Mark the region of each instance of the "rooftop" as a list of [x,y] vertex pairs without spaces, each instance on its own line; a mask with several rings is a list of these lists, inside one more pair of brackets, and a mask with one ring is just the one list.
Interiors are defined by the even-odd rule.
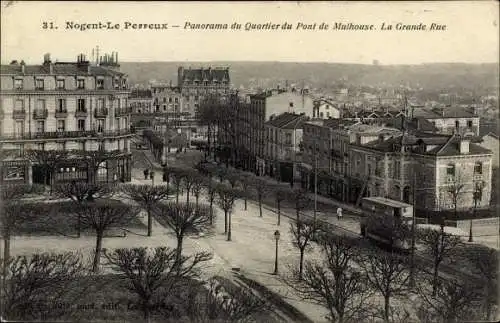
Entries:
[[139,89],[135,90],[132,90],[129,97],[130,99],[141,98],[147,99],[152,98],[152,94],[151,90],[143,89]]
[[438,108],[433,109],[427,108],[415,108],[413,112],[413,117],[420,117],[428,119],[454,118],[473,118],[478,117],[471,108],[466,108],[454,106],[450,106],[452,107]]
[[57,62],[52,64],[52,73],[50,73],[50,64],[36,65],[24,65],[24,73],[22,72],[22,64],[0,65],[0,74],[5,75],[49,75],[53,74],[58,75],[86,75],[111,76],[123,76],[126,74],[101,66],[89,65],[89,63],[65,62]]
[[213,67],[205,68],[192,69],[190,68],[186,69],[180,66],[179,71],[180,77],[181,75],[182,80],[195,81],[193,80],[202,81],[206,80],[209,81],[213,81],[215,80],[220,82],[225,81],[229,82],[229,68],[223,68],[219,67],[211,68]]
[[286,113],[281,114],[270,120],[266,122],[266,125],[284,129],[291,129],[302,128],[303,125],[306,120],[307,122],[307,118],[304,114],[300,114],[290,113],[286,112]]

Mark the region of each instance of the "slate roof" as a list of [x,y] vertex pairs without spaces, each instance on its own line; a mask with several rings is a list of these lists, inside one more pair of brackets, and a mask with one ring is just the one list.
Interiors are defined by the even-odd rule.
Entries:
[[[53,68],[53,74],[58,75],[89,75],[88,70],[88,65],[75,63],[55,62],[57,63],[52,64]],[[50,74],[50,69],[49,65],[25,65],[25,71],[24,75],[46,75]],[[109,76],[122,76],[126,74],[100,66],[90,65],[90,75]],[[23,75],[21,65],[9,65],[0,65],[0,74],[5,75]]]
[[[387,139],[382,142],[376,141],[363,145],[365,147],[385,152],[395,152],[395,145],[418,145],[422,143],[429,145],[436,146],[436,147],[422,154],[438,156],[455,156],[464,155],[460,153],[460,136],[448,135],[420,132],[414,132]],[[471,142],[469,145],[469,151],[468,155],[489,154],[493,153],[489,150]]]
[[271,120],[267,121],[266,124],[267,125],[279,128],[286,129],[302,128],[304,122],[307,121],[307,117],[304,115],[285,112],[285,113],[281,114],[277,116]]
[[413,114],[414,117],[419,117],[429,119],[455,118],[472,118],[479,117],[472,112],[469,108],[458,107],[447,107],[440,109],[416,108],[414,109]]
[[229,68],[206,68],[192,69],[183,69],[181,78],[184,80],[193,81],[195,80],[200,81],[208,80],[206,81],[211,81],[215,80],[220,82],[225,81],[229,82]]

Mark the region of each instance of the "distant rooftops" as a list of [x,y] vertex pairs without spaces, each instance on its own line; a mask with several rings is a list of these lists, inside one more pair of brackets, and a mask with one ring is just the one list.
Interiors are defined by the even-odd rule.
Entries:
[[152,97],[152,91],[147,89],[135,89],[131,91],[129,98],[132,99],[140,99],[142,98],[147,99],[151,99]]
[[304,114],[298,114],[285,112],[285,113],[279,115],[266,122],[266,124],[275,127],[285,129],[301,129],[304,123],[309,118]]
[[193,69],[189,68],[179,67],[178,71],[179,77],[181,81],[197,81],[201,82],[205,81],[230,82],[229,67],[217,67],[199,68]]
[[413,117],[420,117],[428,119],[454,118],[477,118],[478,116],[473,110],[472,108],[467,108],[455,106],[449,106],[451,107],[437,108],[432,109],[428,108],[415,108],[413,112]]

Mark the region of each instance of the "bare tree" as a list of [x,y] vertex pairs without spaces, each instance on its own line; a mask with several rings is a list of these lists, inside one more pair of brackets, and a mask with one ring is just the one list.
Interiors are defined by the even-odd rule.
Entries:
[[164,186],[155,186],[145,185],[131,184],[127,184],[120,187],[122,193],[138,203],[146,210],[148,219],[148,236],[152,236],[152,210],[160,201],[168,199],[172,192],[168,187]]
[[473,266],[472,270],[474,274],[478,274],[482,279],[482,287],[484,295],[483,307],[485,316],[481,319],[488,320],[494,320],[496,316],[499,293],[498,285],[499,265],[499,253],[497,250],[481,245],[464,245],[464,248],[457,250],[457,254],[459,254],[464,261],[464,263],[471,263]]
[[321,242],[322,250],[325,256],[325,261],[321,263],[310,261],[306,262],[303,277],[301,282],[297,282],[293,280],[286,281],[288,285],[293,287],[305,299],[312,300],[328,308],[330,321],[342,323],[344,322],[365,321],[369,316],[369,311],[370,307],[367,301],[372,294],[371,290],[368,288],[368,281],[365,274],[355,269],[356,265],[355,260],[359,254],[359,240],[345,236],[341,236],[326,234]]
[[185,286],[190,283],[195,279],[199,277],[200,271],[200,266],[205,262],[211,259],[211,254],[207,253],[197,253],[192,257],[182,256],[180,260],[176,259],[178,254],[176,250],[165,247],[158,247],[149,252],[147,248],[116,249],[111,252],[105,252],[105,256],[108,262],[115,271],[122,273],[125,277],[123,287],[137,296],[137,304],[143,313],[144,319],[149,322],[153,309],[165,307],[164,302],[172,292]]
[[209,179],[207,182],[207,196],[206,198],[209,203],[210,211],[210,224],[213,225],[214,214],[213,205],[216,199],[218,193],[217,191],[217,187],[213,180]]
[[231,215],[233,207],[235,202],[241,195],[239,191],[235,190],[224,185],[221,184],[217,186],[217,192],[218,196],[217,203],[221,208],[224,212],[225,216],[225,229],[224,233],[227,233],[227,241],[231,241]]
[[300,211],[304,210],[309,204],[310,202],[307,191],[302,189],[294,189],[291,193],[291,199],[293,200],[295,209],[296,211],[296,220],[299,221],[300,219]]
[[[68,198],[75,202],[76,204],[80,206],[87,201],[93,201],[97,197],[103,198],[107,198],[111,196],[114,192],[113,188],[109,185],[105,184],[95,184],[83,182],[78,182],[74,181],[69,183],[61,183],[55,186],[54,190],[57,195],[62,198]],[[80,237],[81,235],[81,223],[80,218],[78,215],[77,224],[77,236]]]
[[285,200],[290,196],[290,189],[288,189],[279,184],[278,183],[273,190],[274,196],[276,202],[277,210],[277,214],[278,218],[277,225],[280,225],[281,221],[281,203]]
[[408,283],[410,278],[409,267],[410,265],[408,259],[401,255],[396,253],[382,251],[373,247],[369,247],[365,254],[360,256],[358,262],[366,276],[370,287],[383,296],[384,300],[383,319],[388,323],[392,316],[392,311],[390,301],[393,296],[405,295],[408,291]]
[[46,185],[47,181],[47,176],[50,176],[50,188],[52,194],[52,188],[54,180],[54,174],[56,169],[62,162],[66,161],[68,156],[68,152],[64,151],[56,150],[26,150],[26,156],[31,162],[38,164],[42,168],[43,176],[43,185]]
[[74,210],[65,210],[75,215],[80,216],[82,227],[92,229],[96,234],[96,243],[92,269],[95,273],[99,270],[99,266],[102,248],[102,242],[105,231],[115,227],[128,224],[131,220],[137,216],[139,209],[125,204],[115,200],[97,200],[94,202],[85,204]]
[[197,207],[199,203],[199,198],[202,192],[205,185],[205,179],[201,174],[195,173],[193,175],[192,181],[192,185],[191,189],[193,194],[195,198],[195,203]]
[[261,217],[263,216],[262,211],[262,203],[264,196],[268,193],[270,188],[268,183],[263,179],[259,178],[256,177],[253,186],[257,194],[257,198],[259,205],[259,216]]
[[[242,172],[240,176],[240,181],[242,189],[244,192],[248,192],[248,191],[252,185],[255,181],[255,175],[251,173],[247,172]],[[244,198],[244,206],[245,212],[247,209],[247,195],[249,194],[245,194],[243,198]]]
[[183,186],[186,190],[186,203],[188,203],[189,205],[190,199],[190,193],[192,189],[195,184],[199,179],[199,173],[194,170],[184,169],[182,170],[183,178]]
[[176,192],[176,203],[179,203],[179,196],[183,183],[184,183],[185,173],[184,169],[177,167],[167,167],[167,171],[169,172],[171,179],[173,185]]
[[417,314],[422,321],[427,322],[452,322],[477,321],[479,318],[477,311],[481,300],[481,295],[478,291],[478,287],[466,281],[462,282],[454,280],[449,280],[439,279],[437,283],[436,287],[432,287],[432,292],[425,283],[417,284],[417,291],[423,303],[418,310]]
[[157,216],[160,223],[172,229],[176,235],[177,243],[177,258],[180,263],[182,252],[183,240],[186,235],[194,233],[194,234],[207,231],[210,226],[210,211],[208,206],[196,206],[191,203],[170,203],[166,204],[159,204],[155,211],[155,215]]
[[451,256],[453,252],[461,243],[460,237],[444,232],[444,226],[442,225],[439,231],[427,228],[425,229],[418,230],[417,235],[418,240],[422,243],[425,248],[425,252],[432,258],[433,264],[433,281],[434,291],[436,291],[439,275],[439,268],[444,259]]
[[108,161],[116,158],[120,156],[121,152],[112,152],[101,150],[94,151],[77,151],[78,156],[86,162],[88,169],[88,182],[95,184],[97,183],[97,176],[99,168],[104,163]]
[[458,206],[461,196],[466,192],[464,192],[466,188],[466,182],[462,174],[460,172],[456,174],[455,175],[453,179],[448,185],[446,188],[446,192],[449,194],[454,210],[454,215],[455,219],[458,219],[457,214],[458,216]]
[[312,222],[308,220],[299,220],[294,223],[290,223],[290,232],[292,235],[292,242],[294,246],[300,251],[299,267],[298,277],[300,281],[302,279],[304,258],[305,251],[312,248],[310,243],[314,235],[315,231],[314,226]]
[[[88,271],[82,262],[80,255],[74,253],[56,254],[43,253],[29,256],[18,256],[10,259],[4,269],[7,277],[2,285],[1,302],[3,319],[28,321],[35,320],[41,320],[45,321],[64,318],[74,314],[75,309],[74,304],[83,300],[92,280],[88,275]],[[66,304],[71,306],[53,306],[57,304]]]

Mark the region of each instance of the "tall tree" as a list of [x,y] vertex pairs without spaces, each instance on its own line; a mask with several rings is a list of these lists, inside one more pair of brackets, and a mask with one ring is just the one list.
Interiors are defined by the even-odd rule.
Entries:
[[210,224],[213,225],[214,213],[213,205],[216,200],[218,193],[217,186],[215,182],[211,179],[210,178],[207,182],[207,194],[206,199],[209,203],[210,211]]
[[93,272],[98,272],[102,248],[102,243],[105,231],[117,226],[123,226],[128,224],[139,213],[139,209],[115,200],[97,200],[91,203],[87,203],[78,208],[71,209],[66,211],[71,214],[81,217],[82,228],[88,228],[93,230],[96,234],[96,243],[92,268]]
[[310,243],[315,233],[315,228],[312,222],[308,220],[299,220],[294,223],[290,223],[290,232],[292,236],[292,242],[294,246],[298,249],[300,254],[298,277],[300,281],[302,279],[304,258],[305,251],[312,248]]
[[218,196],[217,203],[221,208],[224,212],[225,216],[225,229],[224,233],[227,233],[227,241],[231,241],[231,216],[235,201],[241,196],[240,192],[226,186],[220,183],[217,187],[217,194]]
[[207,205],[197,206],[192,203],[170,203],[166,204],[159,204],[155,210],[155,214],[159,222],[173,230],[176,236],[177,242],[177,246],[176,248],[178,261],[180,262],[182,254],[183,240],[187,234],[199,233],[207,231],[210,226],[210,211]]
[[[113,187],[107,184],[94,184],[90,183],[73,181],[68,183],[61,183],[55,186],[55,191],[56,195],[62,198],[69,198],[79,206],[83,205],[87,201],[93,201],[96,197],[103,198],[107,198],[111,197],[114,193]],[[80,237],[81,235],[81,223],[80,218],[78,215],[77,224],[77,236]]]
[[[242,172],[240,177],[240,181],[243,192],[247,192],[255,181],[255,176],[253,173],[247,172]],[[243,198],[244,198],[244,206],[245,212],[247,209],[247,195],[249,194],[245,194]]]
[[393,311],[390,303],[393,296],[405,295],[408,291],[408,283],[410,278],[409,269],[409,262],[407,258],[399,254],[391,252],[385,252],[373,247],[367,248],[366,253],[359,257],[358,262],[367,278],[370,286],[384,298],[383,318],[385,322],[389,322]]
[[165,247],[157,247],[150,252],[147,248],[116,249],[111,252],[105,252],[105,257],[114,270],[121,273],[126,277],[123,281],[122,287],[136,295],[137,299],[136,303],[143,313],[144,319],[149,322],[153,309],[161,308],[166,300],[168,300],[174,291],[185,287],[195,279],[200,277],[200,268],[203,263],[211,259],[211,254],[205,253],[197,253],[191,257],[182,256],[180,260],[177,257],[178,254],[176,250]]
[[190,169],[186,169],[182,171],[183,177],[183,186],[186,190],[186,203],[188,203],[189,205],[190,199],[190,194],[194,185],[200,180],[199,175],[200,177],[199,173],[194,170]]
[[455,219],[458,219],[458,207],[460,200],[462,196],[465,192],[466,186],[466,181],[462,173],[458,172],[459,173],[456,173],[452,181],[448,183],[448,187],[447,185],[446,190],[451,200],[454,210],[454,215]]
[[430,256],[433,262],[433,279],[432,284],[434,287],[434,292],[436,292],[438,281],[439,268],[445,258],[452,256],[454,251],[461,243],[459,236],[455,236],[444,231],[444,226],[442,225],[440,230],[435,230],[427,228],[419,230],[417,233],[417,238],[425,248],[425,252]]
[[264,196],[270,191],[270,186],[264,179],[258,178],[256,176],[253,186],[257,194],[257,198],[259,205],[259,216],[261,217],[263,216],[262,211],[262,204]]
[[68,156],[68,151],[52,150],[26,150],[26,157],[32,162],[37,164],[41,167],[43,174],[43,185],[47,185],[47,176],[50,176],[50,188],[52,194],[52,188],[54,181],[54,175],[56,170],[61,163],[67,160]]
[[372,293],[368,286],[368,282],[366,276],[356,268],[356,260],[359,253],[360,242],[355,238],[330,234],[326,234],[321,241],[322,251],[325,257],[323,262],[309,261],[306,262],[302,281],[288,280],[287,284],[296,290],[302,298],[314,301],[328,308],[329,312],[329,321],[343,323],[343,322],[366,321],[370,316],[370,308],[368,300]]
[[184,183],[185,173],[184,169],[177,167],[167,167],[168,171],[170,175],[171,179],[176,195],[176,203],[179,203],[179,194],[180,194],[183,183]]
[[205,186],[206,179],[200,174],[197,174],[193,177],[192,192],[195,198],[195,205],[198,206],[199,204],[199,198]]
[[152,213],[153,209],[160,201],[167,200],[173,193],[171,189],[166,186],[160,186],[162,185],[155,186],[145,185],[131,184],[127,184],[120,187],[121,192],[131,199],[135,201],[141,205],[146,211],[148,219],[148,236],[152,236]]

